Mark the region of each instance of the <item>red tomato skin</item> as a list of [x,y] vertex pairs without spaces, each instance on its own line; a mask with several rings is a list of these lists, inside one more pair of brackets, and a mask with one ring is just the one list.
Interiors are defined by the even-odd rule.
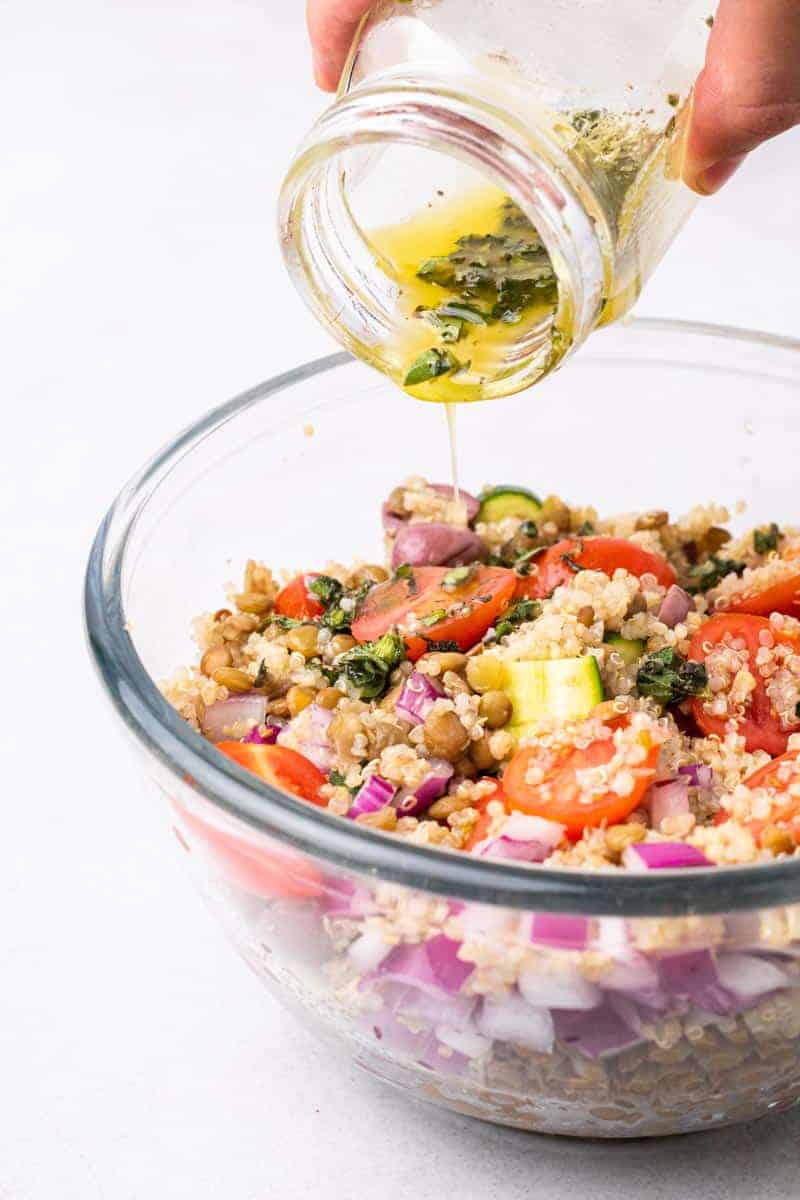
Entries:
[[[768,818],[750,821],[746,826],[760,845],[761,835],[766,826],[778,823],[787,828],[797,841],[800,837],[800,800],[792,797],[783,800],[782,795],[786,788],[786,783],[777,776],[786,763],[796,764],[800,754],[799,750],[792,750],[774,759],[745,780],[745,786],[752,789],[762,787],[774,789],[776,793],[774,806]],[[721,808],[714,818],[714,825],[720,825],[725,823],[732,818],[726,809]]]
[[569,583],[576,573],[567,559],[573,562],[583,569],[599,571],[611,576],[619,567],[638,577],[651,573],[661,585],[668,588],[676,582],[677,577],[673,568],[663,556],[647,551],[627,539],[602,536],[584,538],[567,538],[551,546],[534,560],[532,571],[518,595],[541,599],[550,596],[557,587]]
[[312,620],[324,614],[324,607],[317,597],[308,590],[307,581],[315,578],[315,575],[298,575],[280,591],[275,601],[275,613],[298,620]]
[[[751,614],[722,613],[710,618],[693,636],[687,657],[693,661],[702,662],[707,658],[702,646],[706,643],[716,644],[728,633],[733,638],[744,640],[749,650],[752,671],[757,680],[746,718],[737,723],[737,730],[745,740],[745,748],[749,751],[764,750],[774,758],[785,753],[790,732],[782,728],[779,718],[774,714],[764,685],[752,661],[759,647],[759,633],[770,630],[776,641],[788,640],[777,635],[766,618]],[[725,737],[729,719],[713,716],[705,711],[703,697],[695,697],[691,706],[695,722],[704,734]]]
[[606,822],[610,824],[622,821],[638,807],[645,792],[655,776],[660,750],[659,746],[652,746],[642,764],[635,788],[629,796],[620,797],[612,793],[605,794],[589,805],[582,804],[577,797],[577,785],[573,776],[577,769],[605,765],[614,754],[613,743],[609,740],[595,742],[584,749],[566,749],[555,766],[549,782],[561,790],[556,796],[546,800],[540,798],[537,786],[526,783],[525,777],[530,761],[537,753],[537,746],[531,746],[520,749],[507,767],[502,780],[503,789],[509,808],[555,821],[565,826],[568,837],[574,841],[580,840],[586,828],[594,828]]
[[264,845],[257,845],[229,831],[223,831],[186,809],[174,799],[173,804],[179,815],[182,826],[189,832],[191,840],[200,841],[232,884],[262,899],[312,899],[322,895],[323,875],[312,862],[291,850]]
[[[800,567],[796,573],[749,597],[732,601],[719,611],[734,613],[744,613],[767,616],[774,612],[800,617]],[[800,558],[800,546],[789,546],[782,556],[784,562],[790,562]]]
[[508,804],[500,783],[493,780],[496,784],[495,791],[482,798],[476,805],[480,815],[470,835],[463,848],[467,852],[471,851],[475,845],[482,841],[487,837],[492,818],[487,811],[489,803],[496,801],[501,801],[508,812]]
[[321,796],[321,788],[327,782],[325,776],[311,761],[289,747],[274,745],[262,745],[232,741],[217,743],[216,749],[273,786],[317,806],[325,807],[328,802]]
[[372,589],[363,603],[352,625],[353,636],[361,643],[376,640],[391,628],[402,624],[411,612],[424,617],[440,608],[447,608],[460,598],[470,605],[465,614],[442,619],[437,624],[426,629],[425,636],[409,634],[404,638],[409,659],[415,661],[439,642],[455,643],[461,650],[468,650],[477,643],[509,604],[513,596],[516,578],[513,572],[503,568],[479,567],[473,582],[459,592],[449,593],[442,586],[448,567],[423,567],[413,569],[413,580],[391,580]]

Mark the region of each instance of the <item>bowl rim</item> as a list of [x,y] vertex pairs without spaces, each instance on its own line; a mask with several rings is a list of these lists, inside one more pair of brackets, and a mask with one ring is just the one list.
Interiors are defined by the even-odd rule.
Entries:
[[[99,526],[88,560],[84,591],[84,623],[90,654],[105,691],[117,713],[146,753],[190,784],[209,803],[253,829],[341,868],[436,894],[493,905],[595,915],[680,916],[769,907],[800,900],[800,860],[748,866],[662,871],[651,876],[523,866],[410,843],[347,821],[269,786],[220,754],[167,703],[142,663],[126,628],[122,586],[126,550],[137,520],[175,465],[218,428],[273,395],[313,377],[357,362],[349,353],[338,352],[310,362],[257,385],[207,412],[158,451],[122,489]],[[727,326],[657,318],[635,318],[626,325],[653,334],[720,338],[797,353],[800,368],[800,340]]]

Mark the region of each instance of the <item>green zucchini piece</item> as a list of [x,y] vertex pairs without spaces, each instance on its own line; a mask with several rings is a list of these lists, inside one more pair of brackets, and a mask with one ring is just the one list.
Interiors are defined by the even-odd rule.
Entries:
[[514,517],[524,520],[535,520],[541,512],[542,505],[538,497],[532,492],[526,489],[509,485],[501,485],[481,494],[481,505],[477,519],[482,522],[497,522],[508,517]]
[[646,648],[645,640],[638,639],[625,639],[620,634],[608,632],[604,638],[604,642],[612,647],[621,657],[625,665],[633,666],[644,656]]
[[544,723],[585,719],[605,697],[597,661],[592,655],[578,658],[555,660],[508,662],[505,666],[505,690],[512,704],[511,730],[521,736],[527,727],[539,727]]

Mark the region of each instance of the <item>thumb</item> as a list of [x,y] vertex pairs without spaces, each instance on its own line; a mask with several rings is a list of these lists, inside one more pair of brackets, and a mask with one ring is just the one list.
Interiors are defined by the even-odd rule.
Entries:
[[312,45],[315,79],[319,87],[325,91],[335,91],[339,84],[340,77],[348,56],[352,42],[361,20],[373,5],[374,0],[307,0],[307,23]]
[[721,0],[708,44],[705,66],[695,86],[692,116],[683,165],[684,182],[701,194],[710,195],[722,187],[750,151],[770,138],[800,123],[800,0]]

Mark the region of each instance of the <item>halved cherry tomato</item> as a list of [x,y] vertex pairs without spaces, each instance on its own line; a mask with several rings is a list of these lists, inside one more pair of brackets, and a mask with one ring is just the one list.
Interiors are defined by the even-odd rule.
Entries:
[[324,606],[316,596],[308,590],[308,582],[315,579],[315,574],[297,576],[281,590],[276,598],[274,607],[276,612],[280,615],[300,620],[307,619],[313,619],[322,615],[324,611]]
[[305,899],[317,897],[322,893],[322,874],[312,862],[291,850],[251,842],[228,831],[222,831],[184,808],[177,801],[173,801],[185,829],[205,846],[230,882],[251,894],[264,899],[282,898],[293,899]]
[[546,598],[559,586],[569,583],[574,576],[576,568],[601,572],[611,577],[616,569],[622,568],[636,577],[651,573],[662,586],[668,587],[676,582],[676,572],[663,556],[646,550],[637,544],[623,538],[598,536],[594,537],[565,539],[550,547],[533,560],[531,575],[518,581],[516,597]]
[[[734,599],[724,605],[723,611],[733,613],[744,613],[767,616],[774,612],[782,613],[796,617],[800,616],[800,564],[797,569],[783,579],[751,595],[746,595],[738,599]],[[786,548],[781,557],[784,562],[790,563],[800,558],[800,544]]]
[[501,785],[497,782],[495,791],[481,798],[473,807],[477,808],[480,815],[468,839],[462,848],[468,852],[477,844],[487,838],[492,819],[491,815],[487,811],[488,805],[495,801],[502,801],[507,808],[506,800]]
[[[634,787],[628,795],[621,796],[611,791],[599,791],[587,801],[577,773],[607,765],[614,756],[616,747],[612,738],[600,739],[583,748],[571,746],[555,749],[540,745],[524,746],[517,752],[503,775],[502,786],[510,808],[564,824],[571,839],[578,840],[586,828],[593,828],[605,822],[609,825],[623,821],[637,808],[655,776],[659,755],[659,746],[651,744],[647,732],[642,731],[642,742],[647,752],[646,757],[631,770],[634,777]],[[542,779],[535,783],[527,781],[530,768],[540,768]]]
[[508,605],[513,595],[516,577],[512,571],[503,568],[478,566],[459,587],[451,591],[442,586],[450,568],[430,566],[414,568],[408,578],[395,578],[372,589],[364,599],[352,624],[352,635],[361,643],[376,640],[393,627],[403,624],[413,614],[421,624],[420,633],[406,634],[405,643],[409,658],[414,661],[439,642],[453,642],[462,650],[468,650],[478,642]]
[[[748,823],[747,827],[759,843],[764,829],[769,825],[779,824],[787,829],[796,839],[800,839],[800,797],[787,794],[790,785],[800,782],[800,751],[793,750],[772,760],[744,781],[748,789],[769,788],[775,792],[775,799],[773,807],[768,818],[755,820]],[[723,824],[730,819],[730,813],[722,807],[715,817],[715,825]]]
[[325,776],[309,759],[287,747],[275,745],[264,745],[231,741],[217,743],[218,750],[271,785],[318,806],[325,806],[328,802],[320,795],[320,789],[326,782]]
[[[761,645],[760,634],[769,632],[776,643],[790,645],[800,654],[800,636],[776,631],[765,617],[749,614],[725,614],[715,615],[697,630],[691,641],[688,656],[691,661],[704,662],[708,655],[705,646],[715,646],[728,636],[745,643],[749,661],[748,668],[756,681],[755,689],[750,693],[745,708],[745,715],[735,723],[736,730],[745,740],[745,746],[748,751],[763,750],[774,757],[784,753],[790,733],[797,731],[800,724],[785,730],[768,697],[765,682],[754,661]],[[731,718],[708,714],[704,697],[696,697],[692,702],[692,713],[697,724],[704,734],[724,737],[731,723]]]

